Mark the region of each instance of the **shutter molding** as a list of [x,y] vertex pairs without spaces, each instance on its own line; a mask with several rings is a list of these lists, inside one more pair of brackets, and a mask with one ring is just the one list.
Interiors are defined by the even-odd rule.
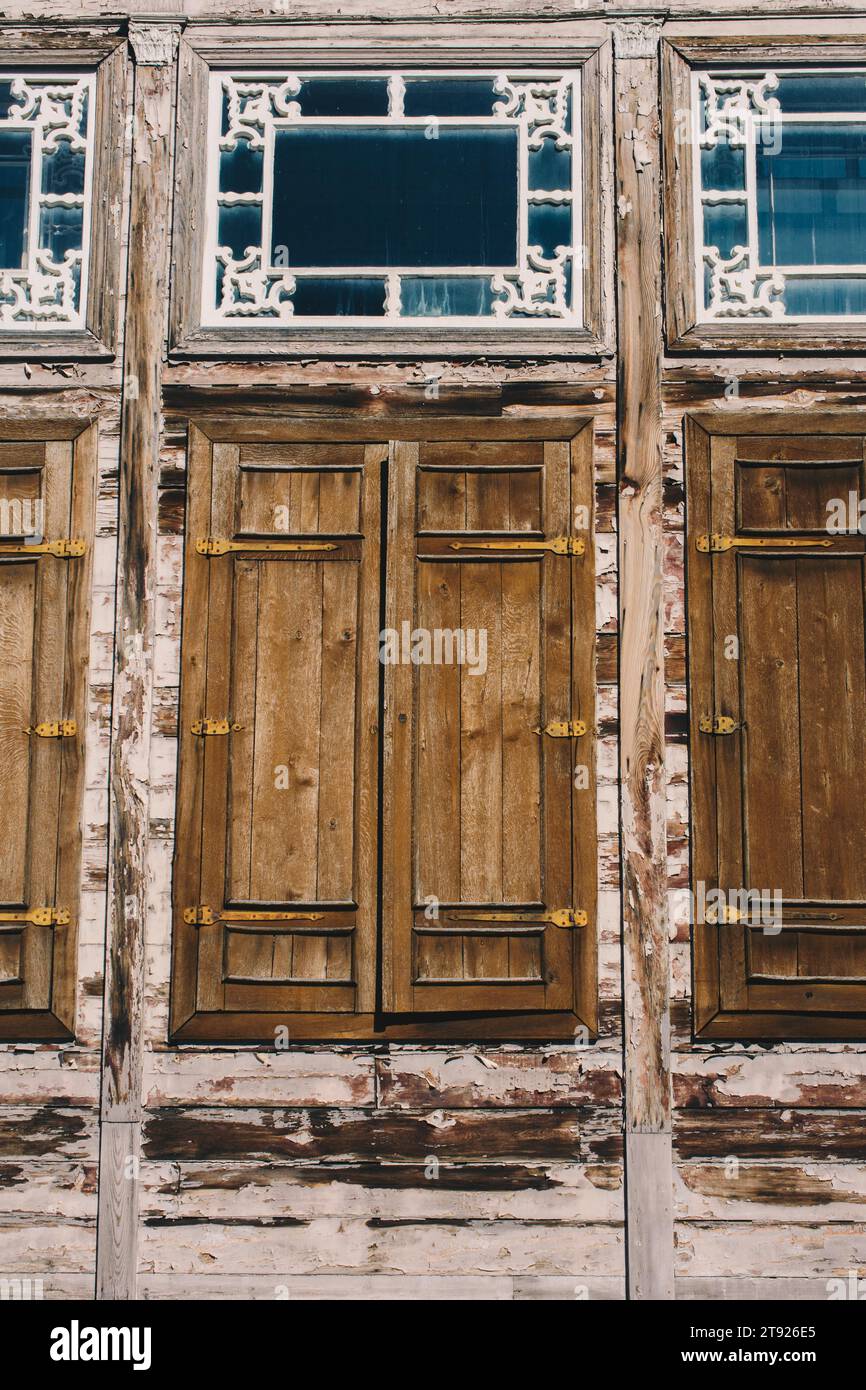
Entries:
[[[591,427],[564,439],[543,429],[531,444],[501,438],[511,421],[497,422],[499,439],[488,439],[484,420],[465,424],[463,442],[446,448],[433,441],[395,443],[389,502],[388,629],[486,631],[488,670],[479,676],[454,666],[397,664],[385,666],[384,939],[384,1011],[396,1014],[566,1012],[595,1031],[590,950],[596,929],[595,894],[594,778],[585,790],[574,789],[574,763],[594,766],[594,690],[591,680],[594,639],[594,551],[592,543]],[[514,548],[573,534],[572,518],[579,505],[589,514],[585,553],[573,556]],[[553,740],[535,732],[549,721],[585,717],[586,736]],[[544,919],[563,908],[586,913],[587,926],[564,926]],[[587,827],[584,800],[592,802],[593,826]]]
[[[0,497],[11,500],[38,493],[44,504],[44,540],[83,540],[84,552],[68,559],[49,554],[4,556],[0,537],[0,633],[5,633],[1,682],[6,684],[0,740],[5,745],[0,818],[6,850],[0,892],[0,916],[50,909],[54,919],[50,924],[30,920],[18,932],[15,921],[0,924],[0,1041],[67,1041],[75,1036],[78,928],[80,887],[93,545],[97,468],[97,427],[95,422],[60,419],[47,425],[4,422],[0,429]],[[40,736],[36,724],[69,723],[64,737]]]
[[[216,1028],[226,1040],[267,1035],[290,1021],[373,1010],[375,998],[379,583],[381,468],[387,451],[384,444],[344,442],[334,451],[326,425],[317,422],[297,441],[275,429],[266,443],[238,443],[190,426],[189,471],[180,719],[180,774],[174,884],[173,1034],[190,1024]],[[237,541],[240,550],[202,554],[196,543],[206,536]],[[207,737],[193,731],[203,720],[226,721],[228,733]],[[290,550],[296,534],[318,549]],[[262,535],[281,550],[262,551],[254,542]],[[298,702],[309,718],[298,720]]]
[[[692,832],[692,902],[716,889],[766,895],[767,907],[781,901],[782,927],[756,921],[761,899],[740,899],[739,911],[753,910],[752,919],[694,923],[694,1027],[697,1038],[825,1040],[866,1038],[866,872],[863,868],[866,817],[857,788],[857,770],[866,755],[866,671],[864,667],[866,542],[861,534],[827,536],[827,501],[853,490],[866,499],[866,412],[699,415],[686,420],[687,520],[686,531]],[[736,546],[709,551],[696,544],[702,534],[734,538]],[[714,733],[707,720],[732,720],[733,730]],[[732,636],[737,637],[737,660],[725,655]]]
[[[181,692],[181,746],[175,862],[171,1037],[176,1041],[273,1041],[276,1028],[287,1026],[291,1040],[566,1038],[597,1030],[597,977],[595,746],[595,577],[593,537],[593,430],[591,418],[446,418],[436,416],[366,420],[257,417],[213,420],[198,416],[190,426]],[[561,606],[585,617],[573,627],[550,610],[547,621],[554,640],[570,654],[571,708],[542,708],[543,720],[584,719],[589,729],[582,738],[557,739],[532,732],[533,754],[542,749],[545,763],[560,768],[575,832],[561,837],[563,887],[544,909],[579,908],[587,913],[589,925],[567,928],[546,923],[559,980],[536,982],[532,990],[493,978],[480,997],[458,1006],[447,994],[422,1009],[418,989],[405,975],[405,925],[413,922],[413,823],[410,787],[394,782],[395,766],[413,755],[400,750],[400,738],[412,736],[413,720],[399,721],[401,697],[414,703],[413,665],[386,666],[383,671],[384,725],[379,729],[379,625],[401,624],[414,595],[415,461],[427,447],[460,457],[503,449],[556,461],[563,485],[556,530],[573,535],[573,507],[586,507],[589,519],[585,555],[520,558],[521,569],[555,566]],[[340,467],[341,452],[363,449],[370,482],[367,505],[385,503],[379,523],[387,535],[385,594],[380,593],[379,548],[371,553],[365,612],[367,656],[361,649],[357,669],[375,679],[375,699],[364,693],[355,752],[363,771],[362,812],[356,831],[367,868],[356,869],[355,900],[364,884],[382,899],[382,927],[365,928],[355,933],[354,999],[328,1009],[325,984],[318,993],[237,977],[232,963],[258,959],[249,937],[270,935],[266,924],[240,920],[245,912],[279,910],[280,901],[229,899],[224,890],[233,860],[226,848],[225,799],[233,741],[248,738],[248,712],[239,706],[225,660],[214,662],[212,628],[226,641],[227,618],[208,623],[207,612],[225,616],[235,602],[227,576],[244,564],[260,570],[317,565],[326,576],[342,564],[328,555],[278,557],[234,550],[206,559],[195,547],[203,536],[236,540],[263,534],[238,511],[235,478],[244,458],[261,471],[268,449],[330,447],[330,466]],[[190,723],[208,718],[242,725],[239,732],[188,737]],[[382,795],[383,880],[377,884],[376,829]],[[588,766],[589,787],[572,793],[574,761]],[[388,454],[389,488],[380,490],[375,464]],[[366,525],[347,545],[356,554],[373,539]],[[215,921],[188,921],[190,908],[211,907]],[[523,469],[514,495],[531,497],[532,481]],[[515,534],[537,534],[538,520],[528,515]],[[404,939],[395,933],[392,903],[403,913]],[[305,894],[297,911],[328,911]],[[305,940],[314,940],[318,926],[304,923]],[[430,539],[440,553],[450,537]],[[568,704],[568,673],[564,671],[563,704]],[[380,739],[384,781],[379,790]],[[329,542],[340,538],[323,526]]]

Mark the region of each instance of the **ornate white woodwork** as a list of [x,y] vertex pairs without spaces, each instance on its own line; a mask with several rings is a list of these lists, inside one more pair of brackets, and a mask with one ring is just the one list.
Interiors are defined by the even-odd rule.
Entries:
[[129,42],[138,66],[166,66],[173,62],[179,40],[180,26],[163,23],[131,20],[128,27]]
[[[518,318],[526,325],[542,320],[571,327],[582,323],[582,274],[580,172],[579,73],[523,77],[474,71],[455,73],[294,73],[251,78],[218,73],[211,77],[208,226],[203,283],[202,322],[209,325],[289,322],[294,316],[293,294],[304,279],[350,280],[360,277],[382,277],[384,314],[354,319],[339,315],[339,321],[361,323],[373,330],[411,321],[403,312],[402,280],[407,277],[487,278],[493,297],[488,315],[430,317],[437,325],[499,323]],[[330,126],[479,127],[512,127],[517,131],[518,247],[513,267],[366,266],[354,270],[324,266],[298,268],[281,263],[270,225],[273,188],[274,136],[280,128],[314,122]],[[492,89],[490,116],[406,116],[404,106],[408,82],[422,78],[488,80]],[[305,117],[299,97],[304,80],[326,76],[387,84],[387,115]],[[219,209],[243,204],[260,210],[262,232],[259,244],[247,246],[240,257],[218,242]],[[264,155],[261,192],[234,191],[221,185],[220,154],[237,149],[239,140]],[[571,207],[571,236],[550,255],[529,240],[529,209],[542,205]],[[570,155],[571,181],[567,187],[530,187],[529,155],[548,142]],[[320,318],[304,315],[304,325],[336,323],[338,315]]]
[[[10,86],[12,99],[0,121],[0,131],[26,131],[31,135],[28,199],[22,266],[0,266],[0,327],[5,329],[76,328],[83,326],[82,305],[84,301],[89,220],[89,193],[92,170],[93,80],[91,75],[57,78],[0,74],[0,84]],[[82,208],[82,245],[67,249],[61,261],[55,260],[49,246],[43,245],[40,232],[43,209],[57,206]],[[43,192],[43,162],[61,146],[66,141],[71,151],[85,154],[84,193],[58,193]]]
[[[757,149],[762,146],[771,153],[783,150],[785,122],[801,124],[840,121],[855,123],[866,121],[866,113],[785,110],[777,95],[781,78],[773,71],[733,74],[702,71],[693,75],[693,117],[698,132],[693,141],[694,156],[696,273],[699,319],[706,323],[735,319],[768,322],[791,317],[785,302],[786,276],[796,274],[813,278],[839,276],[866,277],[866,264],[845,266],[804,263],[792,266],[763,263],[759,241]],[[742,154],[742,171],[736,187],[719,188],[703,184],[701,153],[723,145]],[[726,205],[742,208],[744,231],[742,242],[727,248],[727,255],[705,235],[705,209]],[[820,80],[820,71],[810,73]]]

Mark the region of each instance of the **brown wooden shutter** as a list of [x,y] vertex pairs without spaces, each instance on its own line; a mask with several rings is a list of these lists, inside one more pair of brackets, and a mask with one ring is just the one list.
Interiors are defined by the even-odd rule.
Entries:
[[[593,1027],[595,1017],[594,650],[594,561],[592,541],[591,427],[574,437],[574,423],[509,420],[442,425],[425,439],[394,444],[390,470],[386,628],[400,639],[400,660],[385,665],[383,884],[385,1010],[394,1013],[476,1012],[492,1014],[569,1011]],[[405,640],[420,631],[433,644],[437,633],[487,633],[486,670],[442,659],[416,663],[406,659]],[[553,737],[538,730],[572,720],[585,722],[583,737]],[[551,545],[583,541],[582,555],[559,554]],[[575,791],[575,765],[587,767],[589,787]],[[574,527],[576,507],[586,507],[583,530]]]
[[[690,422],[688,436],[688,570],[693,826],[693,887],[752,890],[742,922],[695,923],[696,1025],[701,1035],[734,1037],[863,1037],[866,1033],[866,804],[862,771],[866,767],[865,542],[861,534],[828,535],[828,503],[837,498],[856,506],[864,498],[864,416],[749,418],[719,424]],[[778,932],[770,918],[776,891],[781,895],[783,927]],[[734,731],[710,733],[706,721],[722,717]]]
[[370,1012],[374,1009],[377,860],[378,655],[381,470],[388,447],[329,438],[327,426],[307,433],[266,431],[263,442],[214,440],[194,426],[190,438],[180,740],[180,779],[175,871],[175,952],[173,1026],[176,1031],[196,1014],[197,1036],[259,1037],[291,1015],[322,1016]]
[[0,427],[0,845],[0,1039],[57,1039],[74,1035],[86,695],[96,466],[96,429],[77,422],[53,425],[49,441],[8,423]]

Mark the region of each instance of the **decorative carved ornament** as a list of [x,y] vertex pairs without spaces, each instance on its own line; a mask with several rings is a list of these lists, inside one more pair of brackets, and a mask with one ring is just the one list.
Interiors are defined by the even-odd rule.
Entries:
[[[571,326],[581,322],[580,275],[583,259],[577,244],[582,212],[577,184],[579,129],[579,74],[519,79],[502,74],[494,77],[489,125],[512,125],[518,132],[519,201],[518,217],[519,241],[515,269],[490,271],[490,289],[495,296],[486,322],[542,318]],[[242,140],[249,150],[273,151],[274,129],[303,124],[302,75],[290,74],[272,79],[247,79],[215,73],[211,110],[213,124],[223,111],[223,132],[211,151],[209,208],[211,228],[204,278],[203,321],[212,325],[229,322],[285,322],[294,319],[293,297],[304,274],[335,277],[349,273],[323,266],[314,272],[272,264],[262,244],[247,246],[240,256],[218,241],[219,209],[243,204],[260,209],[265,245],[270,231],[265,223],[273,186],[272,156],[265,159],[262,192],[234,191],[220,186],[219,153],[234,150]],[[528,239],[529,208],[543,204],[572,206],[572,234],[568,244],[556,245],[550,255]],[[528,187],[528,153],[542,148],[546,142],[570,153],[572,178],[570,187]],[[405,275],[424,276],[424,266],[376,269],[384,283],[384,315],[364,320],[370,328],[408,322],[401,315],[401,278]],[[387,74],[388,110],[375,124],[425,126],[441,117],[407,117],[403,111],[407,75]],[[352,126],[353,116],[329,118],[328,124]],[[484,275],[483,266],[448,273]],[[213,287],[219,269],[219,289],[214,303]]]
[[[10,96],[0,121],[0,133],[17,132],[30,136],[27,151],[22,156],[26,194],[20,265],[0,267],[0,328],[82,328],[89,221],[89,193],[92,171],[93,75],[71,76],[56,79],[0,74],[0,87]],[[56,184],[65,180],[56,174],[58,165],[83,155],[83,178],[71,180],[84,191],[56,191]]]
[[130,21],[128,29],[128,36],[137,66],[164,66],[172,63],[176,52],[180,31],[180,25]]
[[[773,71],[747,77],[721,77],[704,72],[696,74],[696,109],[703,105],[703,126],[696,142],[696,185],[700,202],[700,226],[704,223],[704,208],[724,205],[744,208],[745,243],[733,246],[725,257],[716,245],[702,245],[698,268],[698,301],[704,303],[703,320],[747,319],[776,320],[785,317],[784,276],[775,268],[761,266],[757,236],[756,180],[747,175],[756,140],[780,116],[781,106],[773,94],[779,79]],[[717,148],[722,143],[743,153],[741,186],[725,189],[702,186],[700,152]]]

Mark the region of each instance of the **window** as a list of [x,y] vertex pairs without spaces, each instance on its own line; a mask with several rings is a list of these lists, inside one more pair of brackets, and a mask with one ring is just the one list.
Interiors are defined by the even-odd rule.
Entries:
[[861,771],[866,757],[866,609],[866,543],[859,524],[866,505],[866,428],[863,413],[818,416],[799,413],[769,419],[752,414],[687,420],[687,539],[696,1033],[701,1037],[757,1039],[863,1038],[866,1031],[866,811]]
[[[194,31],[181,41],[171,349],[181,356],[366,352],[417,356],[433,346],[455,355],[479,351],[549,355],[578,346],[593,354],[608,349],[612,336],[611,206],[602,192],[612,176],[611,134],[602,73],[609,49],[542,46],[534,53],[488,51],[462,32],[453,65],[425,66],[425,47],[371,26],[368,50],[336,48],[327,67],[313,44],[295,40],[245,54],[236,68]],[[380,39],[387,45],[388,66],[375,64]]]
[[74,328],[82,326],[88,268],[88,229],[93,158],[94,79],[92,75],[45,76],[1,73],[0,84],[0,326],[31,330],[43,326]]
[[407,74],[283,74],[257,78],[211,74],[212,161],[209,207],[212,230],[205,261],[203,322],[284,322],[301,317],[320,324],[339,317],[374,328],[409,318],[473,324],[519,317],[546,327],[582,324],[580,252],[582,241],[579,190],[579,75]]
[[507,418],[471,423],[440,418],[363,425],[347,420],[192,425],[190,441],[180,729],[181,750],[174,888],[173,1038],[180,1040],[260,1041],[287,1024],[293,1038],[565,1036],[596,1024],[596,879],[594,769],[594,594],[591,423]]
[[769,322],[783,318],[866,318],[866,247],[862,231],[866,221],[866,69],[825,72],[798,69],[743,73],[696,71],[693,75],[694,109],[699,112],[700,133],[695,145],[699,263],[697,269],[701,320],[711,322],[731,316]]
[[851,37],[823,44],[803,36],[767,40],[765,47],[720,37],[662,41],[665,231],[667,339],[672,349],[862,351],[866,344],[866,261],[862,233],[866,210],[866,50]]
[[123,37],[92,29],[67,31],[63,47],[54,53],[55,69],[45,66],[44,36],[24,29],[7,47],[0,73],[0,359],[110,360],[116,352],[119,314],[127,60]]
[[48,440],[6,423],[0,429],[0,814],[0,1040],[59,1040],[74,1035],[86,703],[86,681],[96,464],[96,426],[59,420],[52,426]]

